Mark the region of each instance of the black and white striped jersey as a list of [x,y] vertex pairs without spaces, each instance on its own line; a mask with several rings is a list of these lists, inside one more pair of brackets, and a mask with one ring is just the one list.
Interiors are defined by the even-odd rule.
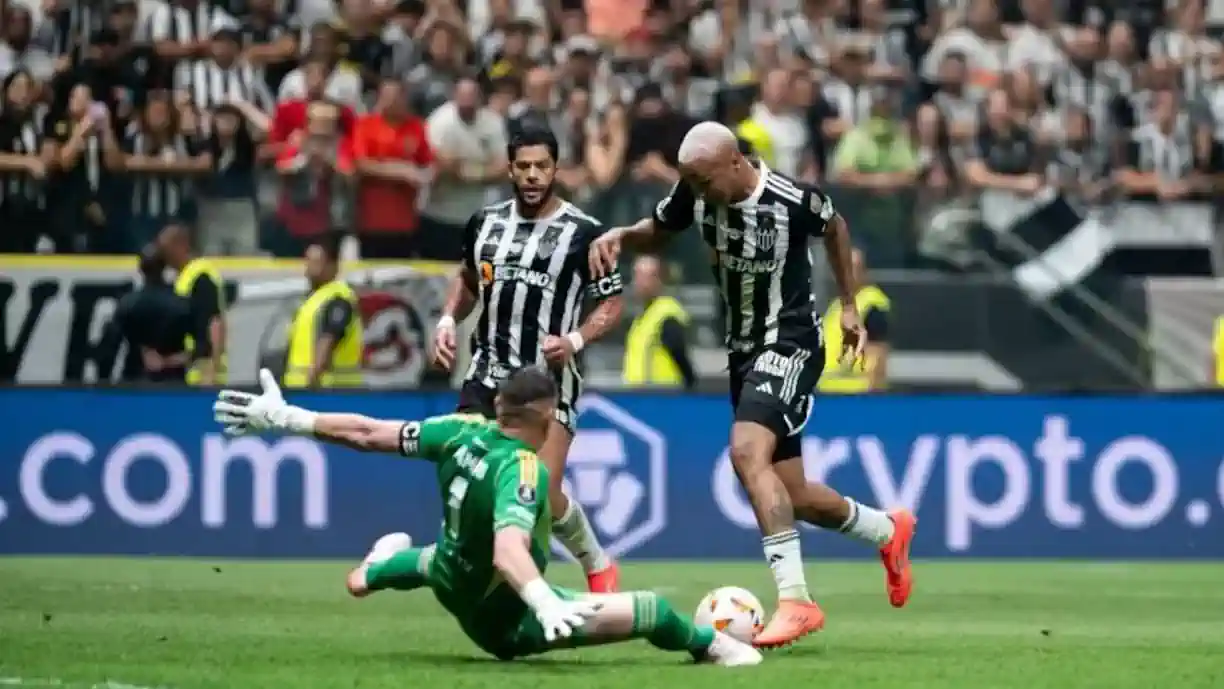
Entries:
[[[44,117],[37,114],[23,119],[0,117],[0,153],[27,156],[40,156],[45,138]],[[20,208],[24,210],[45,209],[45,181],[36,179],[26,172],[5,172],[0,175],[0,208]]]
[[[493,385],[520,367],[546,364],[542,351],[543,339],[548,335],[562,336],[578,328],[587,299],[600,301],[623,293],[623,281],[619,271],[595,280],[588,269],[588,250],[592,241],[604,231],[600,222],[567,202],[548,217],[524,218],[518,213],[516,201],[510,200],[483,208],[469,219],[464,236],[464,265],[477,275],[481,312],[472,338],[473,356],[467,379],[477,379]],[[569,364],[561,373],[562,397],[576,400],[582,379],[576,363]]]
[[255,106],[262,111],[271,113],[276,103],[260,69],[240,60],[228,66],[223,66],[210,59],[199,60],[179,62],[174,69],[174,90],[188,93],[197,109],[208,110],[233,101],[243,101]]
[[685,182],[678,182],[655,209],[654,220],[664,229],[678,233],[696,224],[711,251],[714,277],[721,294],[727,322],[726,344],[731,352],[742,353],[756,352],[780,341],[800,342],[813,349],[812,339],[820,339],[821,318],[813,296],[812,268],[808,239],[822,237],[835,212],[831,199],[818,188],[798,183],[759,164],[759,183],[748,198],[726,206],[703,201]]

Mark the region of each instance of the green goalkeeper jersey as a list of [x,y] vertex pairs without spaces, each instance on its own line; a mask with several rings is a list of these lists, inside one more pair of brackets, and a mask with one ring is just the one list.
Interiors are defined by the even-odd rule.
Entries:
[[401,432],[401,451],[405,456],[422,458],[435,462],[444,513],[443,527],[430,568],[429,579],[438,599],[465,627],[477,617],[485,618],[503,606],[507,613],[522,606],[517,594],[505,583],[493,565],[494,534],[504,527],[520,527],[532,534],[531,553],[541,572],[546,568],[551,524],[547,499],[548,471],[532,449],[522,442],[504,434],[496,423],[475,415],[453,414],[405,424]]

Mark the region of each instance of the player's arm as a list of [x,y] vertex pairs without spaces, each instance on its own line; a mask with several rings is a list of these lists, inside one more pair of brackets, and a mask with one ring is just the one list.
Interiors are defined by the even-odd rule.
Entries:
[[420,421],[384,420],[353,413],[319,413],[298,409],[289,413],[300,415],[300,419],[286,425],[302,435],[310,435],[323,442],[340,445],[361,451],[431,459],[441,456],[459,429],[457,417],[448,416],[436,417]]
[[[590,272],[589,262],[581,259],[579,267],[585,284],[586,298],[592,301],[595,305],[576,332],[579,342],[575,342],[576,350],[603,337],[619,323],[623,310],[624,301],[623,297],[624,287],[623,279],[618,266],[614,265],[602,275],[596,276]],[[592,241],[603,233],[602,228],[592,228]]]
[[853,249],[847,222],[834,208],[831,198],[814,186],[805,186],[805,201],[801,210],[800,226],[806,228],[810,236],[823,239],[825,249],[838,289],[838,296],[845,306],[853,307],[857,287],[854,279],[851,254]]
[[458,272],[449,284],[446,301],[442,311],[441,322],[453,325],[464,320],[475,308],[478,292],[478,281],[479,275],[475,257],[475,246],[478,234],[486,218],[483,210],[472,215],[465,227],[463,239],[463,258]]
[[547,470],[535,454],[525,450],[519,450],[519,462],[505,465],[497,476],[494,509],[494,543],[493,564],[508,584],[514,589],[527,605],[537,612],[559,601],[534,561],[531,552],[532,535],[537,527],[538,499],[548,499],[539,493],[539,487],[547,483]]
[[622,240],[625,246],[633,250],[650,253],[657,252],[666,247],[673,236],[688,229],[694,222],[695,197],[690,186],[682,180],[674,184],[666,197],[657,204],[652,215],[625,229]]

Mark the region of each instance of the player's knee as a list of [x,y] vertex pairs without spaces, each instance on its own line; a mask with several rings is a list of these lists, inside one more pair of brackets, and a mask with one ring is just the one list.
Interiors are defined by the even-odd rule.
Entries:
[[770,458],[768,444],[750,435],[742,435],[736,434],[732,439],[730,450],[730,456],[733,467],[741,480],[755,475],[769,468]]

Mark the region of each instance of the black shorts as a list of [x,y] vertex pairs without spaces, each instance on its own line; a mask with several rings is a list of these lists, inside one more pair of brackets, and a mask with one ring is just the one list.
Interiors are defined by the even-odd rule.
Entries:
[[[460,413],[477,414],[490,419],[496,419],[495,399],[497,392],[495,388],[487,386],[481,379],[470,379],[463,382],[459,392],[459,398],[456,411]],[[572,436],[575,428],[576,415],[573,405],[574,400],[562,392],[562,397],[558,401],[555,418]]]
[[729,354],[730,374],[730,395],[735,421],[758,423],[770,429],[778,438],[772,460],[776,462],[802,456],[802,431],[811,413],[814,400],[814,391],[824,368],[825,358],[822,345],[810,348],[783,340],[755,353],[734,353]]

